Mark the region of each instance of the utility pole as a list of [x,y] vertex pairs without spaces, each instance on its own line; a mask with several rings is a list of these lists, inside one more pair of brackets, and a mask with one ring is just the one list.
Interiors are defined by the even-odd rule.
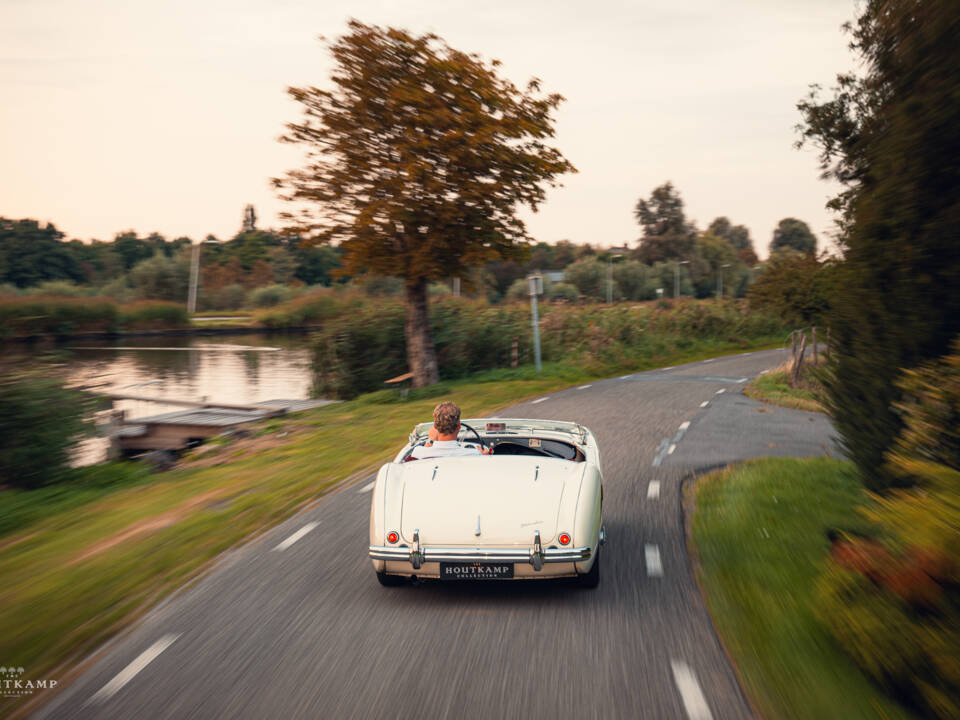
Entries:
[[689,264],[690,261],[680,261],[675,264],[675,291],[674,295],[675,299],[679,298],[679,292],[680,270],[680,265]]
[[452,283],[452,289],[454,297],[459,297],[461,293],[461,284],[460,277],[454,277]]
[[192,250],[191,267],[188,298],[188,313],[192,314],[196,312],[199,267],[200,247],[200,242],[192,244]]
[[541,353],[539,329],[538,308],[537,296],[543,293],[542,276],[538,274],[530,274],[528,278],[531,303],[532,320],[535,366],[536,372],[540,373],[542,368],[541,359]]

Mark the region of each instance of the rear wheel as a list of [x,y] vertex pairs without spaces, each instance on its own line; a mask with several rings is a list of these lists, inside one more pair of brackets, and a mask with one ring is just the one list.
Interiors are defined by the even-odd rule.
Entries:
[[596,552],[596,557],[592,566],[588,573],[578,576],[577,580],[580,587],[591,589],[598,587],[600,580],[600,565],[601,561],[600,552],[600,548],[598,545]]
[[397,587],[405,585],[408,583],[408,578],[404,576],[400,575],[389,574],[384,572],[377,572],[376,574],[378,582],[383,586],[388,587]]

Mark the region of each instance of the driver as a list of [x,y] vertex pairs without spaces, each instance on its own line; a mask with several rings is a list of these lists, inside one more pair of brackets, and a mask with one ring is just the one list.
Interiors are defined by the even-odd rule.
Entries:
[[489,453],[474,446],[462,445],[457,439],[460,428],[460,409],[454,402],[446,401],[436,405],[433,413],[434,424],[429,433],[430,442],[422,446],[415,447],[409,457],[413,459],[419,459],[439,457],[477,455]]

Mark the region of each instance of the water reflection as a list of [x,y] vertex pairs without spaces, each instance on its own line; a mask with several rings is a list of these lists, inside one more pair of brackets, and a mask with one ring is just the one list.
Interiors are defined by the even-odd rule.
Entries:
[[[70,383],[96,392],[184,400],[245,404],[277,399],[305,399],[310,397],[310,358],[307,337],[245,335],[241,336],[219,336],[215,341],[204,337],[166,338],[160,343],[154,338],[125,339],[112,344],[83,342],[65,346],[69,354],[67,364]],[[128,418],[146,417],[184,408],[179,406],[136,400],[117,400],[114,408],[125,410]],[[105,441],[97,440],[85,443],[77,459],[84,464],[101,460],[105,453]]]

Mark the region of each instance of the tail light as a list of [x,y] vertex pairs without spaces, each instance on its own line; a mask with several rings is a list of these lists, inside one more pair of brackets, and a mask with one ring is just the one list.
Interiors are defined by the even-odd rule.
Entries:
[[398,543],[399,539],[399,534],[395,531],[390,531],[387,535],[387,541],[392,544]]
[[565,532],[560,534],[558,539],[560,544],[564,546],[569,545],[571,541],[571,535]]

